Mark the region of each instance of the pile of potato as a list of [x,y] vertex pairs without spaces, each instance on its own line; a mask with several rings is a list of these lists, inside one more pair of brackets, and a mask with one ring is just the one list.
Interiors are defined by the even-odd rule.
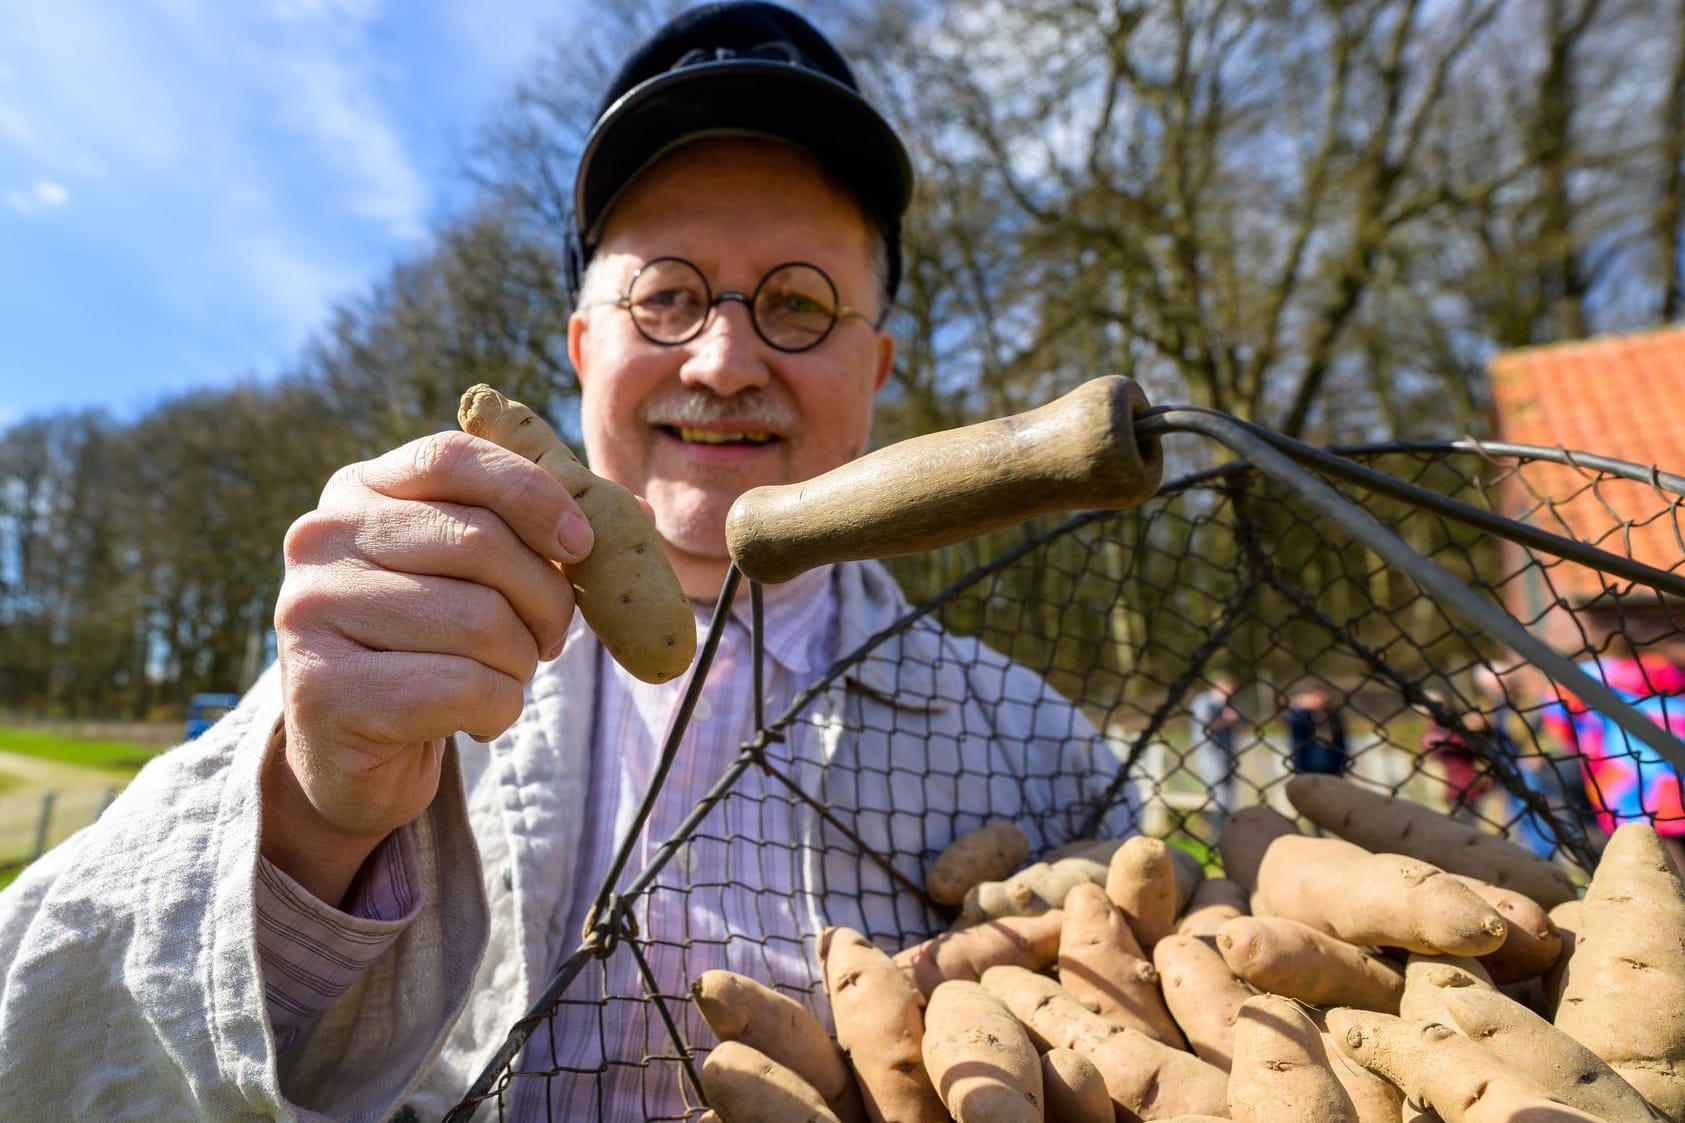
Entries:
[[1582,901],[1563,871],[1520,847],[1427,810],[1332,777],[1296,776],[1287,790],[1295,809],[1324,832],[1310,837],[1277,811],[1255,806],[1232,815],[1217,842],[1225,877],[1211,878],[1185,853],[1148,837],[1071,844],[1031,865],[1022,832],[998,823],[958,839],[926,871],[932,898],[962,908],[952,930],[891,956],[851,929],[827,929],[818,946],[836,1037],[803,1004],[733,972],[709,971],[692,988],[699,1009],[721,1040],[701,1068],[709,1122],[808,1121],[815,1123],[1066,1123],[1224,1119],[1279,1123],[1561,1123],[1588,1120],[1685,1123],[1685,887],[1651,827],[1628,823],[1613,835]]

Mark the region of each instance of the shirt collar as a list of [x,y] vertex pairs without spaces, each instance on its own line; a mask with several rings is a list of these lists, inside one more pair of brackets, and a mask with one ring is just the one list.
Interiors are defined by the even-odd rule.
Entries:
[[[834,566],[826,565],[803,573],[785,583],[762,586],[764,643],[766,654],[783,668],[795,673],[807,673],[827,666],[831,655],[825,648],[833,626],[835,606]],[[739,586],[730,611],[734,622],[743,628],[745,636],[752,636],[753,615],[750,584],[746,579]],[[712,609],[703,610],[704,627],[712,616]]]

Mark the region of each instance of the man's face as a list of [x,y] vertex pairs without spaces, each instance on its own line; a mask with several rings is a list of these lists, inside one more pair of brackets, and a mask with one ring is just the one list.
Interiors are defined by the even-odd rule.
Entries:
[[[640,336],[626,310],[609,305],[585,307],[570,320],[569,349],[581,382],[583,439],[592,469],[646,497],[687,595],[710,598],[718,593],[727,565],[723,523],[732,502],[749,487],[806,480],[858,456],[866,447],[872,401],[891,370],[893,341],[861,317],[845,317],[815,349],[793,355],[775,350],[757,337],[744,303],[728,300],[715,309],[701,334],[686,344],[663,347]],[[770,268],[792,261],[812,262],[831,276],[841,303],[875,316],[880,311],[870,229],[853,201],[827,182],[811,159],[790,146],[755,140],[717,140],[687,145],[642,174],[616,204],[597,252],[592,274],[607,281],[584,294],[587,304],[620,295],[638,268],[656,257],[677,256],[698,265],[713,291],[751,292]]]

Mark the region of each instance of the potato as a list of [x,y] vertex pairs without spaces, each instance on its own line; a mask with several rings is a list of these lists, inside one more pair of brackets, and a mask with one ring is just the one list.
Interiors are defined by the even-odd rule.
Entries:
[[1029,855],[1029,840],[1017,825],[1005,821],[992,823],[956,837],[936,857],[926,871],[926,888],[933,901],[946,905],[959,905],[974,885],[987,881],[1002,881],[1024,864]]
[[631,491],[588,471],[551,427],[527,406],[508,399],[487,384],[477,384],[463,394],[458,415],[461,428],[543,466],[569,489],[592,529],[596,541],[588,557],[566,568],[580,613],[617,662],[636,677],[651,683],[665,682],[686,672],[696,652],[696,619],[651,521]]
[[987,967],[1010,963],[1038,971],[1056,961],[1065,913],[1058,909],[1035,916],[1013,916],[983,921],[968,927],[952,929],[895,954],[893,958],[927,997],[941,982],[952,979],[977,981]]
[[922,1051],[926,1071],[956,1123],[1043,1123],[1043,1086],[1040,1059],[1023,1026],[998,998],[973,981],[951,980],[940,984],[931,995],[926,1013]]
[[1257,989],[1317,1005],[1342,1005],[1389,1012],[1396,1011],[1404,988],[1403,976],[1393,965],[1361,948],[1294,921],[1278,917],[1238,917],[1224,923],[1216,938],[1217,949],[1233,973]]
[[1552,1099],[1541,1085],[1507,1065],[1481,1045],[1440,1024],[1405,1020],[1375,1012],[1335,1009],[1327,1013],[1330,1034],[1344,1054],[1400,1087],[1411,1105],[1429,1108],[1447,1123],[1592,1123],[1597,1117]]
[[725,1041],[711,1051],[703,1063],[700,1074],[703,1089],[713,1109],[724,1123],[838,1123],[836,1115],[830,1111],[819,1092],[789,1070],[743,1042]]
[[1274,995],[1257,995],[1243,1003],[1235,1029],[1233,1063],[1230,1074],[1229,1097],[1233,1118],[1240,1123],[1278,1123],[1281,1119],[1300,1123],[1357,1123],[1356,1110],[1331,1069],[1321,1032],[1293,1000]]
[[1685,1120],[1685,935],[1685,889],[1655,830],[1646,823],[1628,822],[1618,827],[1606,845],[1584,900],[1573,954],[1567,965],[1555,1025],[1598,1055],[1670,1119]]
[[1115,1107],[1123,1119],[1158,1119],[1179,1114],[1227,1114],[1227,1074],[1189,1054],[1165,1045],[1137,1031],[1119,1025],[1086,1008],[1055,981],[1018,967],[995,967],[984,973],[982,985],[1001,999],[1026,1028],[1038,1048],[1067,1047],[1083,1054],[1100,1070]]
[[1540,1083],[1556,1099],[1613,1123],[1657,1123],[1662,1118],[1627,1081],[1589,1050],[1531,1010],[1496,991],[1475,987],[1452,987],[1444,992],[1446,1024],[1486,1047],[1507,1064]]
[[1400,948],[1426,954],[1484,955],[1501,947],[1507,936],[1507,927],[1497,911],[1467,886],[1428,863],[1395,854],[1373,854],[1339,839],[1289,836],[1272,839],[1259,866],[1252,904],[1255,915],[1287,917],[1357,945]]
[[1121,910],[1141,948],[1149,951],[1158,940],[1174,931],[1178,907],[1176,869],[1170,847],[1160,839],[1138,836],[1126,840],[1114,853],[1109,861],[1104,894]]
[[1102,1075],[1096,1066],[1080,1053],[1066,1047],[1053,1047],[1041,1056],[1046,1119],[1052,1123],[1114,1123],[1113,1105]]
[[1062,907],[1066,895],[1074,885],[1089,883],[1104,884],[1107,865],[1084,857],[1070,857],[1051,863],[1036,863],[1024,868],[1003,881],[982,882],[972,887],[965,896],[962,908],[962,922],[971,923],[1006,916],[1032,916]]
[[1531,899],[1515,891],[1462,875],[1452,875],[1471,888],[1498,912],[1505,922],[1507,933],[1503,944],[1497,949],[1478,958],[1494,982],[1503,984],[1538,978],[1550,969],[1562,954],[1562,939],[1543,908]]
[[750,978],[730,971],[717,969],[704,972],[692,985],[691,992],[699,1011],[722,1042],[734,1041],[751,1046],[775,1063],[784,1066],[819,1092],[830,1110],[844,1123],[858,1123],[866,1117],[848,1061],[815,1015],[802,1004]]
[[1340,838],[1376,853],[1398,853],[1419,859],[1448,872],[1470,876],[1520,893],[1547,909],[1578,895],[1572,881],[1562,869],[1518,844],[1453,820],[1431,808],[1376,792],[1339,777],[1302,774],[1289,779],[1285,793],[1299,813]]
[[1198,1057],[1226,1071],[1231,1067],[1235,1023],[1242,1005],[1257,992],[1234,972],[1215,947],[1215,941],[1177,933],[1162,940],[1153,949],[1153,963],[1158,972],[1165,1004]]
[[1086,884],[1075,886],[1066,897],[1063,926],[1058,943],[1057,957],[1060,984],[1087,1007],[1112,1020],[1180,1049],[1185,1043],[1165,1004],[1157,971],[1145,957],[1123,914],[1098,885]]
[[869,1118],[875,1123],[948,1123],[948,1113],[925,1071],[922,1053],[923,1024],[923,996],[892,959],[855,930],[844,928],[826,928],[821,934],[818,948],[821,971],[830,1000],[838,1040],[854,1069]]

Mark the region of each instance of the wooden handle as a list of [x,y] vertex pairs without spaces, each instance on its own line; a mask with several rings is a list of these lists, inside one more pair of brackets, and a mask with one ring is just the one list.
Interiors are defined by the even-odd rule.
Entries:
[[726,532],[731,556],[745,576],[766,583],[779,583],[817,566],[838,561],[889,557],[934,549],[1049,512],[1139,505],[1155,493],[1162,477],[1162,453],[1156,437],[1140,446],[1134,437],[1133,414],[1149,405],[1138,385],[1123,376],[1094,379],[1053,402],[1021,414],[914,438],[880,449],[804,483],[753,488],[738,499],[728,514]]

